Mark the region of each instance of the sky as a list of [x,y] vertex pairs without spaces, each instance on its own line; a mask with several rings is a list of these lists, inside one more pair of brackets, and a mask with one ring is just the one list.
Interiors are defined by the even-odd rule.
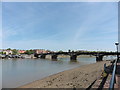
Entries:
[[47,49],[56,51],[59,50],[67,51],[68,49],[75,50],[91,50],[116,51],[114,43],[119,40],[118,39],[118,9],[117,2],[3,2],[2,5],[2,35],[0,35],[1,38],[2,36],[2,48],[6,48],[27,49]]
[[[118,49],[120,53],[120,17],[118,17],[118,36],[119,48]],[[118,4],[118,16],[120,16],[120,1]]]

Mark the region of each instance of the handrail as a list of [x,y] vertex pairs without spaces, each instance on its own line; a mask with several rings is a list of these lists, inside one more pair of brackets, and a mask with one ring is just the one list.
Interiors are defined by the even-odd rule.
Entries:
[[112,75],[110,82],[109,90],[114,90],[115,77],[116,72],[117,59],[116,60],[116,61],[115,61],[113,70]]

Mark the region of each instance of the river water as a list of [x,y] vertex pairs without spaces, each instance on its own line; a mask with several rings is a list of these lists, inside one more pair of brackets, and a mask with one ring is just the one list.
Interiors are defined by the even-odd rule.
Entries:
[[95,57],[83,57],[77,58],[77,62],[71,62],[69,58],[67,57],[65,58],[59,58],[57,59],[59,60],[55,61],[44,59],[8,59],[2,60],[2,87],[5,88],[15,88],[25,84],[29,83],[33,81],[38,80],[53,74],[64,71],[65,70],[67,70],[77,67],[88,64],[93,63],[97,62],[96,61]]

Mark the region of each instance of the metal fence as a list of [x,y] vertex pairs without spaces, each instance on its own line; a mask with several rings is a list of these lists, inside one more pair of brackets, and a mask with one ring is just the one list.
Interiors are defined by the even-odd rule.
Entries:
[[114,65],[112,75],[110,82],[109,90],[114,90],[114,85],[116,82],[116,68],[117,64],[117,60],[116,58]]

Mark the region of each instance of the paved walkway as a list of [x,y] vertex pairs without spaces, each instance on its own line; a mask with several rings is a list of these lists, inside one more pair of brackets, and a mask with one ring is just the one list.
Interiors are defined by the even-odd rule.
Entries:
[[117,80],[118,90],[120,90],[120,59],[117,64],[117,68],[116,72],[117,76]]

